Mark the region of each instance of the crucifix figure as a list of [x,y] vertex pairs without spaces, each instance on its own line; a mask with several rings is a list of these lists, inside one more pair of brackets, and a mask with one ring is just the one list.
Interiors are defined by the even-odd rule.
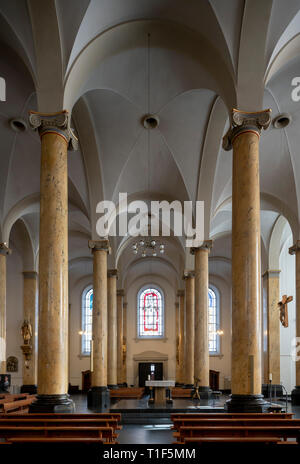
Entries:
[[282,295],[282,299],[278,304],[280,311],[280,320],[282,324],[284,327],[288,327],[288,313],[287,304],[293,300],[293,296]]

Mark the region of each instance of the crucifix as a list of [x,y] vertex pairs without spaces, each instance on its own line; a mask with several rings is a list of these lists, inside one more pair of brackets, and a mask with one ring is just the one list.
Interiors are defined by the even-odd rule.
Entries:
[[282,299],[278,304],[280,312],[280,320],[282,324],[284,327],[288,327],[288,311],[287,304],[293,300],[293,296],[282,295]]

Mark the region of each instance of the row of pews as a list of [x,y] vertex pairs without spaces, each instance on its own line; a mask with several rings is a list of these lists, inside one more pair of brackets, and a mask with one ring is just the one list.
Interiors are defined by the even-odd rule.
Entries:
[[113,444],[117,444],[118,432],[121,428],[121,415],[117,413],[76,414],[38,414],[33,413],[25,415],[0,415],[0,444],[11,444],[16,443],[20,444],[45,443],[84,443]]
[[282,445],[300,444],[300,420],[293,419],[293,413],[240,413],[230,414],[222,413],[218,414],[192,413],[193,414],[184,413],[182,414],[171,414],[171,419],[173,423],[174,437],[176,440],[175,444],[231,443],[274,443]]
[[36,395],[24,394],[0,394],[0,414],[27,414],[29,409],[30,404],[36,399]]

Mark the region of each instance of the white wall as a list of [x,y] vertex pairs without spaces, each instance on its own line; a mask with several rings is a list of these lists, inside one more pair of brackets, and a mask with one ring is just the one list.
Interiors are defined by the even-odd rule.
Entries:
[[[285,294],[293,296],[293,301],[288,304],[288,310],[289,326],[285,329],[280,323],[280,372],[281,382],[285,387],[289,394],[295,385],[295,363],[292,359],[291,354],[291,344],[292,340],[295,336],[296,324],[295,301],[296,297],[295,290],[295,256],[288,254],[288,248],[293,245],[291,236],[285,243],[281,250],[280,259],[280,267],[281,271],[280,276],[280,299],[284,293]],[[278,318],[279,316],[279,310],[278,312]]]

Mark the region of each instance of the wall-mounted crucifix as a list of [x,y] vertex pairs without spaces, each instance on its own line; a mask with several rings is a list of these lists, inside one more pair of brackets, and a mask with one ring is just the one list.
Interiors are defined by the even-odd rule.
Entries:
[[287,304],[293,300],[293,296],[282,295],[282,299],[278,304],[280,312],[280,320],[282,324],[284,327],[288,327],[288,311]]

